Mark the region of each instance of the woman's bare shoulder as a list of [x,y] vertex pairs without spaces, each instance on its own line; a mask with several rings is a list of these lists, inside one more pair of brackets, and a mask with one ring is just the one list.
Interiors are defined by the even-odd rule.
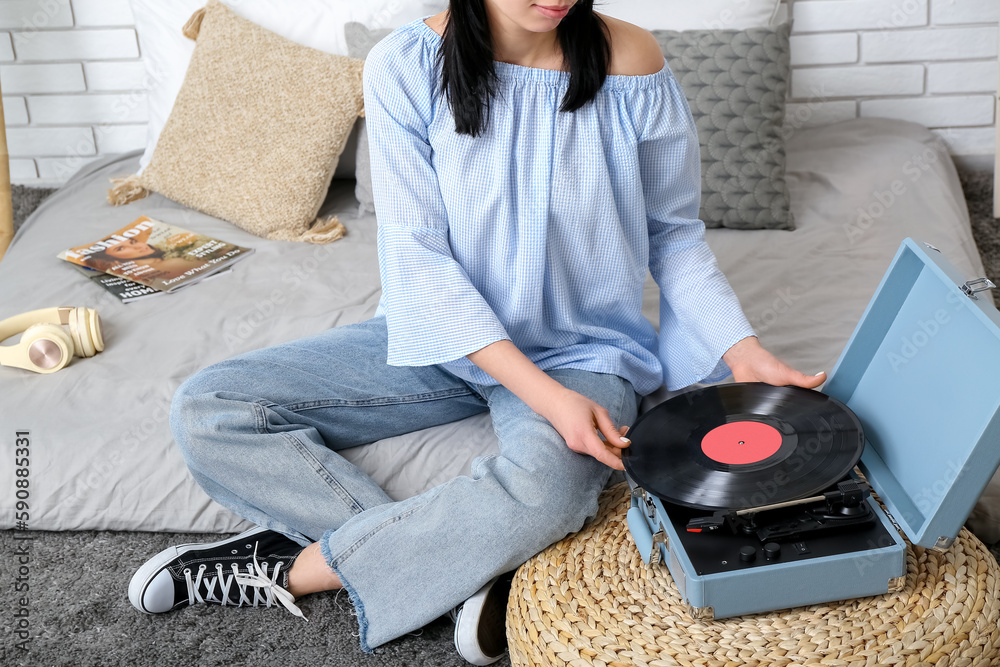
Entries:
[[655,38],[650,32],[633,24],[604,15],[600,15],[607,26],[610,38],[612,54],[609,75],[642,75],[655,74],[663,68],[664,60],[660,47]]
[[424,21],[431,29],[439,35],[443,35],[447,21],[447,11],[443,11],[435,15],[426,18]]

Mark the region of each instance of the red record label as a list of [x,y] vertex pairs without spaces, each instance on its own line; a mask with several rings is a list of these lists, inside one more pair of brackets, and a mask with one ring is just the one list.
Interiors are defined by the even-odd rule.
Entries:
[[764,423],[753,421],[738,421],[721,425],[708,432],[701,441],[702,452],[712,460],[725,464],[734,465],[755,463],[766,459],[774,454],[780,449],[782,442],[782,435],[776,428]]

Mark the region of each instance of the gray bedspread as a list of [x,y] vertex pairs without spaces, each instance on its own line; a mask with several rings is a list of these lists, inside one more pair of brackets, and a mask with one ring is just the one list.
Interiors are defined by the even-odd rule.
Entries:
[[[120,209],[109,206],[105,198],[109,178],[134,172],[138,162],[135,154],[91,164],[41,206],[20,230],[0,268],[0,318],[51,305],[85,305],[98,309],[105,323],[107,350],[92,359],[76,359],[69,367],[49,377],[0,367],[0,432],[5,452],[12,452],[15,430],[30,432],[30,528],[54,530],[95,529],[222,532],[239,528],[241,520],[209,499],[191,479],[172,441],[167,421],[171,394],[184,379],[208,364],[247,351],[371,317],[380,296],[373,215],[358,216],[352,181],[334,181],[323,213],[337,213],[348,228],[348,237],[327,246],[267,241],[155,195]],[[788,168],[796,231],[710,230],[708,239],[765,346],[807,373],[832,368],[899,244],[906,235],[933,244],[972,278],[982,275],[957,174],[932,134],[919,126],[893,121],[866,119],[789,133]],[[177,293],[122,305],[54,256],[62,249],[101,237],[141,215],[146,215],[256,249],[256,254],[229,273]],[[348,456],[396,498],[409,496],[469,470],[473,457],[497,449],[488,417],[483,416],[348,451]],[[14,526],[13,456],[5,455],[0,463],[0,528]],[[656,323],[657,288],[649,283],[646,314]]]

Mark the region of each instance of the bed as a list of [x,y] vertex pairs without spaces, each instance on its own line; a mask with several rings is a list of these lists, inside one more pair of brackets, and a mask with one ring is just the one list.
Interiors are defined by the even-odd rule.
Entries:
[[[191,479],[172,441],[167,422],[171,394],[182,381],[206,365],[243,352],[364,319],[374,314],[380,293],[375,247],[376,216],[358,215],[353,180],[334,180],[323,212],[339,214],[349,233],[329,246],[267,241],[157,195],[120,210],[106,204],[108,178],[133,169],[137,154],[97,162],[80,172],[43,204],[21,228],[0,268],[3,314],[14,314],[49,305],[86,305],[98,309],[105,324],[106,350],[50,376],[0,368],[0,433],[30,432],[32,444],[32,527],[48,530],[94,529],[225,532],[241,528],[240,519],[208,499]],[[908,236],[933,244],[971,278],[983,275],[954,166],[942,155],[911,185],[902,165],[937,147],[933,134],[916,125],[868,118],[797,132],[788,143],[788,176],[797,228],[793,231],[712,229],[707,232],[709,242],[764,345],[806,373],[831,369],[901,240]],[[139,216],[171,220],[255,249],[255,255],[226,274],[178,293],[124,305],[54,258],[70,238],[97,238]],[[347,457],[365,470],[394,498],[405,498],[470,469],[471,459],[497,447],[487,416],[483,416],[348,451]],[[871,224],[857,211],[871,208],[873,193],[890,192],[894,181],[909,183],[905,193]],[[0,526],[14,526],[14,493],[3,495]],[[657,322],[658,293],[651,281],[647,284],[645,315]],[[11,480],[12,460],[4,459],[0,475]]]
[[[88,164],[40,207],[19,230],[0,266],[0,318],[56,304],[97,308],[104,322],[106,349],[93,358],[79,359],[52,376],[0,367],[0,435],[11,448],[17,431],[31,434],[30,528],[59,531],[84,529],[222,533],[243,529],[244,521],[206,497],[188,473],[168,428],[169,401],[179,384],[201,368],[237,354],[369,318],[381,295],[375,245],[377,217],[360,206],[355,179],[335,177],[323,202],[319,216],[336,215],[348,231],[342,240],[322,245],[266,239],[156,193],[121,208],[107,202],[108,179],[139,171],[139,152]],[[795,229],[709,229],[706,237],[765,347],[809,374],[832,368],[901,241],[908,236],[935,246],[970,279],[984,275],[957,174],[940,141],[924,127],[894,120],[860,119],[817,128],[784,127],[785,175]],[[54,257],[63,248],[103,236],[144,215],[255,249],[255,254],[228,273],[177,293],[123,305]],[[410,496],[469,471],[473,458],[497,450],[488,415],[350,449],[344,456],[366,472],[396,500]],[[986,542],[1000,540],[1000,519],[985,500],[974,512],[971,524]],[[14,487],[5,483],[0,499],[0,529],[16,526]],[[656,324],[659,292],[650,279],[646,285],[644,313]],[[0,462],[0,480],[14,480],[14,459],[6,455]],[[660,391],[645,402],[647,406],[664,397]]]

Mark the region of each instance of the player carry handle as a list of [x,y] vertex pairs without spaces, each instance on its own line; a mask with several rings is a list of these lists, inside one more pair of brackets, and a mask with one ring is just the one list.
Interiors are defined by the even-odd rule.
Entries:
[[12,202],[9,161],[9,156],[5,128],[5,121],[1,104],[0,107],[0,261],[1,261],[14,235],[13,225]]

